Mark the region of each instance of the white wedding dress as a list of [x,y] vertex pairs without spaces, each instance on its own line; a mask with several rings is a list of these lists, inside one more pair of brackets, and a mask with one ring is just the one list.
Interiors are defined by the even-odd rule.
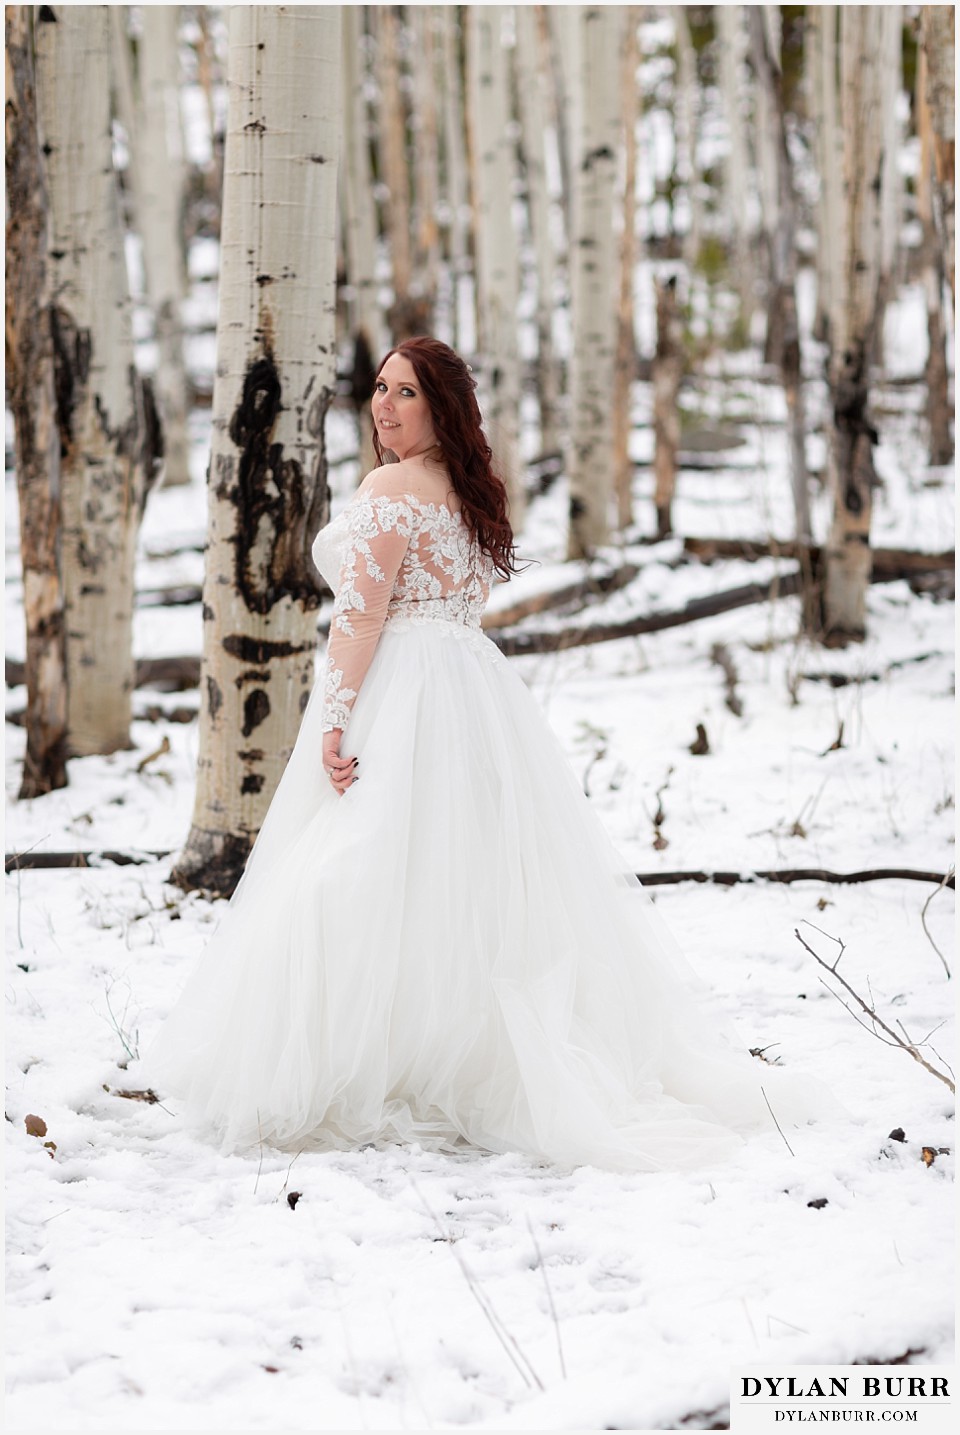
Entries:
[[[632,1171],[707,1165],[741,1144],[746,1128],[785,1129],[831,1109],[826,1091],[750,1057],[723,1024],[647,896],[619,858],[525,684],[479,626],[493,571],[457,512],[406,493],[360,492],[314,542],[314,561],[337,593],[324,681],[314,690],[293,752],[231,905],[144,1061],[145,1075],[164,1097],[179,1096],[190,1122],[229,1149],[255,1149],[261,1141],[293,1151],[397,1140],[439,1150],[469,1147]],[[322,769],[322,732],[344,726],[341,753],[358,756],[360,780],[338,797]]]

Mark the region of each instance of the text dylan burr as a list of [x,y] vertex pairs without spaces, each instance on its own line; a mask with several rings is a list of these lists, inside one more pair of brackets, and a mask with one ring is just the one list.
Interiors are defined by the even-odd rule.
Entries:
[[879,1399],[949,1397],[947,1377],[923,1376],[884,1377],[865,1375],[856,1377],[830,1377],[822,1382],[816,1378],[805,1380],[794,1377],[742,1377],[742,1397],[831,1398],[850,1398],[857,1395]]

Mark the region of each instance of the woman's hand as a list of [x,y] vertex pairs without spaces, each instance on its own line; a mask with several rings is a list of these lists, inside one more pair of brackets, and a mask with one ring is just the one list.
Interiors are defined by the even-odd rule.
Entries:
[[356,771],[358,759],[341,757],[339,752],[343,729],[334,729],[323,735],[322,753],[324,770],[336,792],[342,796],[345,792],[358,778]]

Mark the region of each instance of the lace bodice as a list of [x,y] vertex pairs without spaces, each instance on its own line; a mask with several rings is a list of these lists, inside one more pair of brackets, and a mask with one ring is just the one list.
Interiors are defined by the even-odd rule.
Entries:
[[463,518],[442,504],[424,502],[411,494],[360,493],[317,536],[312,551],[315,564],[336,594],[327,652],[324,691],[323,731],[345,727],[385,624],[395,621],[456,623],[477,630],[490,592],[494,564],[472,537]]

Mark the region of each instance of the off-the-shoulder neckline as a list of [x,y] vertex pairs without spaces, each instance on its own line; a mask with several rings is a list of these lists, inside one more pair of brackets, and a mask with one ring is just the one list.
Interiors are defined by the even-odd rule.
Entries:
[[410,500],[421,510],[434,512],[438,509],[442,509],[449,517],[458,519],[463,523],[462,510],[453,510],[444,502],[428,502],[419,498],[411,492],[406,491],[395,494],[372,494],[361,492],[357,492],[344,508],[344,512],[360,501],[374,502],[380,500],[391,502]]

